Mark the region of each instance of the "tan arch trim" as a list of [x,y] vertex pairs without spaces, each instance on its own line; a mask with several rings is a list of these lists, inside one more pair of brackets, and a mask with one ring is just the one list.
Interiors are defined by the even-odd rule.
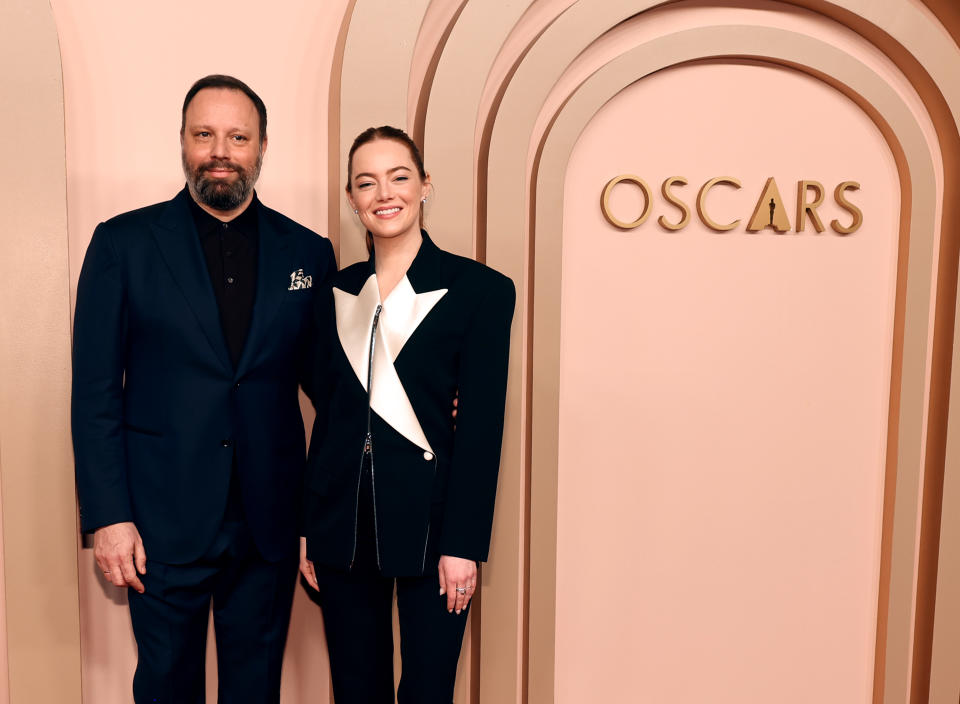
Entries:
[[944,26],[953,38],[954,42],[960,45],[960,6],[951,0],[921,0],[930,10]]
[[0,89],[5,98],[0,127],[9,138],[5,150],[6,167],[0,175],[0,201],[5,227],[0,243],[0,430],[0,483],[2,487],[2,569],[5,624],[0,671],[0,700],[16,702],[59,702],[81,704],[81,681],[76,502],[69,431],[70,321],[63,89],[58,37],[50,4],[44,0],[5,0],[0,13]]
[[410,128],[410,135],[423,151],[424,145],[424,132],[428,104],[435,75],[446,44],[468,0],[453,0],[453,2],[438,2],[434,0],[428,7],[418,33],[413,53],[407,98],[407,123]]
[[[522,208],[524,187],[513,170],[487,165],[500,159],[497,134],[509,123],[508,131],[521,130],[532,124],[534,107],[568,64],[595,37],[629,16],[668,3],[631,0],[580,1],[541,28],[523,50],[524,56],[506,82],[501,105],[492,118],[494,126],[491,140],[495,154],[478,166],[470,179],[478,182],[476,198],[483,200],[488,192],[489,173],[508,180],[520,195],[504,206]],[[505,7],[490,7],[496,0],[468,3],[449,38],[439,63],[427,112],[425,142],[433,165],[438,156],[457,155],[467,146],[460,127],[445,122],[449,116],[463,117],[481,90],[476,84],[491,44],[501,41],[501,35],[468,31],[488,26],[481,18],[481,9],[494,16],[504,13]],[[858,0],[834,2],[807,0],[789,4],[818,11],[854,28],[896,59],[929,106],[939,98],[943,104],[959,105],[956,92],[948,99],[939,94],[940,88],[950,81],[949,72],[956,63],[924,61],[937,79],[927,77],[928,92],[905,66],[911,60],[923,75],[925,70],[914,57],[946,52],[951,46],[938,35],[936,25],[914,7],[904,8],[900,3],[880,2],[865,6]],[[511,381],[507,420],[514,419],[504,444],[504,479],[514,476],[516,462],[529,455],[529,391],[532,381],[519,371]],[[498,225],[513,226],[507,217],[489,223],[491,208],[485,207],[476,214],[477,229],[483,231],[487,250],[486,261],[515,277],[523,296],[531,290],[526,255],[502,243],[506,232],[516,237],[516,230],[498,230]],[[484,682],[484,696],[514,697],[512,675],[501,668],[506,652],[514,650],[509,638],[500,638],[496,625],[485,627],[495,639],[498,663],[484,661],[484,668],[501,676],[504,684]],[[474,207],[473,184],[470,195],[445,187],[435,221],[442,227],[463,227],[463,213]],[[532,331],[529,310],[520,309],[513,358],[530,360],[529,343]],[[465,68],[455,85],[465,104],[452,107],[446,98],[451,84],[446,72],[453,66]],[[500,541],[513,534],[514,526],[505,526],[500,518]],[[480,59],[479,66],[461,63],[465,54]],[[501,559],[496,567],[501,573],[496,582],[502,585],[506,570]],[[459,162],[450,172],[456,180],[464,177]],[[538,0],[527,5],[551,6],[555,2]],[[497,609],[508,608],[507,602],[498,602]],[[458,249],[469,254],[469,243]],[[526,574],[530,569],[521,563],[520,570]],[[515,508],[502,502],[507,511]],[[486,117],[479,113],[477,124]],[[937,116],[938,129],[944,125]]]
[[[585,45],[577,40],[595,37],[630,17],[666,6],[750,7],[755,5],[736,0],[715,0],[709,3],[692,1],[630,2],[626,0],[606,0],[603,4],[577,3],[567,0],[543,0],[533,3],[524,15],[539,23],[534,32],[512,31],[503,45],[507,47],[515,36],[526,35],[528,43],[519,50],[501,53],[492,67],[480,101],[476,132],[475,207],[477,252],[481,257],[486,237],[485,186],[490,136],[506,91],[527,54],[538,43],[549,46],[545,51],[556,60],[552,66],[548,62],[538,67],[541,77],[554,76],[558,67],[562,70]],[[926,53],[943,52],[948,48],[941,42],[928,40],[936,28],[924,23],[926,18],[916,8],[877,2],[868,6],[849,0],[834,2],[823,0],[785,0],[776,3],[771,0],[763,5],[803,8],[823,15],[853,29],[889,52],[912,81],[921,80],[920,74],[928,74],[922,64],[906,47],[907,42],[915,50]],[[927,61],[938,72],[939,82],[929,81],[935,90],[929,94],[916,85],[928,102],[934,102],[940,92],[936,87],[951,89],[951,80],[946,69],[933,61]],[[549,36],[541,43],[541,36],[548,33],[555,22],[564,26],[551,33],[566,38],[567,42],[552,42]],[[934,6],[941,16],[952,17],[941,5],[951,6],[944,0],[927,0],[926,4]],[[508,69],[498,72],[497,63],[509,63]],[[568,25],[579,24],[579,30],[571,34]],[[960,104],[960,91],[955,91],[954,105]],[[552,84],[548,77],[544,83]]]
[[355,0],[347,29],[340,67],[339,137],[337,147],[329,152],[331,163],[331,200],[329,207],[331,218],[337,216],[341,267],[366,258],[367,254],[363,232],[348,206],[343,190],[346,180],[346,164],[349,148],[358,133],[370,126],[389,124],[407,129],[406,118],[407,95],[414,47],[414,41],[430,0],[383,3],[376,0]]
[[[475,237],[475,176],[476,172],[475,135],[478,111],[482,109],[484,88],[499,72],[504,52],[527,46],[525,37],[516,38],[518,27],[530,27],[533,32],[539,31],[539,17],[559,0],[537,0],[521,4],[510,0],[485,0],[466,4],[448,39],[435,75],[425,119],[423,143],[427,165],[439,187],[437,196],[427,209],[428,225],[438,233],[443,233],[445,246],[462,255],[476,256]],[[568,5],[572,0],[560,0]]]
[[[587,123],[584,119],[581,124],[578,123],[579,128],[567,128],[572,130],[574,136],[566,138],[566,142],[563,149],[556,148],[563,153],[563,158],[559,160],[556,157],[551,160],[549,166],[545,167],[543,162],[540,163],[538,171],[541,175],[546,174],[545,178],[552,179],[553,190],[548,198],[545,194],[545,186],[542,182],[538,189],[539,193],[535,202],[540,206],[539,213],[536,217],[535,223],[537,228],[533,231],[540,231],[542,230],[552,234],[546,239],[548,248],[554,249],[558,249],[557,239],[556,234],[559,229],[558,217],[554,211],[543,203],[557,203],[562,197],[562,191],[557,189],[562,183],[562,179],[557,184],[558,178],[560,178],[555,175],[564,173],[566,160],[569,156],[569,152],[581,129]],[[895,135],[885,120],[879,117],[880,121],[879,125],[889,141],[892,137],[891,146],[901,170],[902,178],[904,184],[904,199],[907,204],[912,196],[910,181],[906,164],[906,158],[903,151],[900,147]],[[903,312],[905,301],[905,290],[902,284],[905,274],[904,257],[901,257],[898,272],[898,280],[900,283],[898,301],[898,315],[899,321],[897,325],[898,339],[902,344],[903,316]],[[911,216],[911,214],[908,207],[902,215],[903,221],[901,229],[901,237],[902,245],[906,245],[909,237],[910,228],[907,224]],[[896,404],[899,400],[896,395],[898,384],[894,383],[892,389],[894,396],[892,399],[891,414],[893,422],[891,428],[897,428],[896,408]],[[541,251],[536,254],[537,259],[536,264],[538,278],[541,274],[541,264],[548,262],[543,261],[551,256],[548,252],[543,252],[541,247]],[[890,521],[892,503],[892,498],[889,492],[885,498],[886,514],[887,518],[886,522],[889,527]],[[586,110],[587,115],[586,120],[594,113],[599,101],[595,96],[593,101],[590,105],[590,109]],[[535,591],[538,595],[538,600],[543,599],[545,589],[537,587],[531,582],[531,591]],[[558,333],[557,321],[552,320],[545,323],[550,330]],[[538,360],[540,359],[540,334],[535,341],[535,355]],[[859,105],[870,105],[861,97],[855,93],[852,96]],[[815,69],[811,70],[807,69],[807,72],[811,72],[819,78],[823,79],[824,73]],[[535,303],[540,300],[551,300],[552,296],[548,294],[542,297],[538,294],[535,298]],[[636,78],[638,72],[634,71],[628,71],[624,74],[628,79]],[[928,175],[926,179],[928,186],[932,186],[932,175],[931,171],[927,170]],[[892,470],[895,472],[896,465],[891,460],[888,464],[888,473]],[[557,274],[546,274],[552,278],[550,280],[558,285]],[[552,461],[555,468],[555,458],[552,457],[544,462],[545,466],[549,465]],[[799,67],[797,63],[781,60],[777,63],[784,63],[793,65],[793,67]],[[878,119],[877,111],[872,109],[868,111],[873,113],[872,118]],[[897,382],[897,374],[895,368],[892,375],[894,382]],[[895,365],[902,358],[899,354],[895,356]],[[892,433],[893,439],[893,448],[895,448],[896,437],[896,433]],[[536,573],[541,574],[548,572],[541,567]],[[656,55],[664,55],[664,50],[662,46]],[[564,115],[567,115],[567,110],[573,110],[573,107],[569,106],[564,110]],[[588,83],[596,83],[600,79],[591,79]],[[930,223],[930,228],[926,231],[932,234],[932,223]],[[588,91],[587,86],[583,86],[580,91]],[[889,551],[889,533],[887,539],[887,548]],[[534,683],[534,676],[531,674],[531,683]],[[703,45],[703,40],[699,38],[698,43]],[[531,651],[531,662],[535,656]],[[537,552],[532,545],[531,552]],[[614,90],[618,90],[623,86],[617,86]],[[543,417],[538,411],[538,419]],[[540,325],[540,319],[537,322],[538,329]],[[531,507],[531,511],[536,511],[535,507]],[[531,691],[539,691],[539,688],[535,690],[531,687]],[[575,100],[579,96],[575,96],[571,103]],[[551,417],[553,417],[553,409],[551,409]],[[537,381],[535,376],[534,383],[536,385]],[[850,93],[849,89],[843,92]],[[541,481],[538,474],[538,483]],[[882,683],[882,678],[877,679]],[[580,102],[586,99],[580,98]],[[554,130],[559,129],[555,125]],[[541,284],[537,284],[539,290]],[[549,504],[549,500],[543,503]],[[531,618],[535,617],[531,612]],[[537,367],[541,366],[539,361]],[[835,81],[830,82],[836,85]],[[738,45],[734,41],[733,45]],[[887,483],[889,488],[891,483]],[[543,223],[546,218],[546,224]],[[545,678],[537,678],[541,680]],[[722,33],[723,30],[718,30]]]
[[[475,135],[475,192],[474,196],[475,210],[475,256],[480,261],[485,261],[487,242],[487,188],[488,168],[490,143],[494,125],[507,90],[514,75],[530,50],[544,32],[577,0],[556,0],[542,3],[544,7],[539,13],[532,11],[536,3],[530,7],[514,28],[494,62],[491,72],[480,99],[481,118],[478,123]],[[511,46],[510,39],[515,37],[528,38],[525,45]],[[529,17],[532,27],[526,28],[523,21]]]
[[341,201],[340,164],[338,157],[341,153],[340,144],[342,104],[341,106],[343,65],[346,42],[353,13],[357,0],[348,0],[342,17],[334,51],[329,84],[328,101],[329,109],[327,142],[328,146],[327,182],[328,216],[327,232],[337,255],[337,262],[341,261],[340,246],[340,213],[337,204]]
[[[924,496],[925,502],[922,517],[924,528],[924,549],[921,553],[917,588],[921,595],[917,600],[918,625],[917,637],[914,641],[915,661],[926,664],[920,669],[921,677],[913,679],[914,697],[930,690],[929,677],[933,639],[934,610],[937,587],[937,560],[940,550],[939,536],[945,467],[947,406],[946,401],[949,385],[949,365],[943,362],[950,353],[951,340],[944,337],[945,328],[952,333],[953,311],[940,309],[937,316],[945,323],[937,328],[937,344],[934,348],[934,375],[946,374],[947,378],[934,384],[931,390],[930,411],[933,426],[925,449]],[[947,287],[945,295],[950,296],[950,287],[956,288],[956,255],[946,250],[941,258],[937,281],[940,288]],[[946,129],[934,126],[947,140],[956,139],[956,131],[947,111],[941,110],[941,117],[946,120]],[[681,2],[668,8],[645,13],[643,17],[692,6],[703,7],[701,2]],[[708,4],[711,9],[717,9],[717,5],[732,9],[742,9],[742,3],[728,1]],[[941,667],[940,686],[944,688],[947,669]],[[625,22],[607,34],[625,29],[630,22]],[[950,228],[944,226],[944,231],[953,232]],[[941,98],[937,92],[932,99]],[[632,20],[640,20],[641,16],[637,15]]]

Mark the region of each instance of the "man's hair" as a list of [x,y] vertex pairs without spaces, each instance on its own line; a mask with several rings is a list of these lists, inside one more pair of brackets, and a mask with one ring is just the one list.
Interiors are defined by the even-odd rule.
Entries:
[[202,89],[215,88],[236,90],[242,92],[253,102],[259,117],[259,137],[262,144],[266,136],[267,116],[265,104],[261,99],[248,85],[236,78],[227,75],[213,74],[197,80],[188,91],[184,100],[182,110],[181,133],[185,130],[185,117],[187,109],[193,99]]

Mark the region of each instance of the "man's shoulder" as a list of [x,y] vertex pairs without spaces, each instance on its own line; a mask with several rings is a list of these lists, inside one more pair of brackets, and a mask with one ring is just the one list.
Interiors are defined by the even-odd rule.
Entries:
[[329,254],[332,258],[333,251],[332,244],[328,238],[312,230],[280,212],[265,205],[261,202],[257,205],[260,209],[262,217],[268,220],[274,229],[287,235],[294,237],[300,247],[307,247],[309,251],[313,251],[320,255]]
[[121,230],[122,229],[139,229],[144,225],[149,223],[158,221],[162,215],[171,205],[173,201],[169,200],[149,205],[129,211],[121,213],[103,222],[101,226],[111,229]]
[[260,201],[258,205],[264,217],[268,219],[274,227],[283,231],[299,236],[305,236],[320,237],[319,233],[312,230],[280,212],[265,205]]
[[170,200],[156,203],[118,214],[100,223],[95,229],[91,245],[99,241],[117,252],[132,249],[136,250],[153,240],[154,226],[160,225],[168,216],[168,212],[176,203],[176,198]]

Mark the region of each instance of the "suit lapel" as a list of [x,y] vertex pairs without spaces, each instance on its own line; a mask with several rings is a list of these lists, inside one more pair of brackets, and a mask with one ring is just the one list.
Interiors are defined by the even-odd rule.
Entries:
[[189,196],[185,188],[171,201],[158,222],[153,227],[153,234],[167,266],[197,319],[201,329],[216,355],[226,369],[232,370],[232,365],[223,335],[217,304],[197,232],[186,200]]
[[285,295],[289,295],[290,275],[293,270],[292,249],[289,234],[275,226],[269,210],[261,203],[258,212],[259,244],[257,279],[257,286],[251,323],[237,369],[237,376],[241,375],[256,363],[257,355],[263,352],[266,346],[263,342],[268,333],[271,324]]

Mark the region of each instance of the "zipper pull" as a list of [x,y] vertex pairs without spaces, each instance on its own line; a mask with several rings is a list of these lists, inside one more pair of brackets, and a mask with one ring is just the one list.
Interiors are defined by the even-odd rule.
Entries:
[[363,450],[364,454],[370,454],[372,451],[372,438],[371,433],[368,432],[366,436]]

